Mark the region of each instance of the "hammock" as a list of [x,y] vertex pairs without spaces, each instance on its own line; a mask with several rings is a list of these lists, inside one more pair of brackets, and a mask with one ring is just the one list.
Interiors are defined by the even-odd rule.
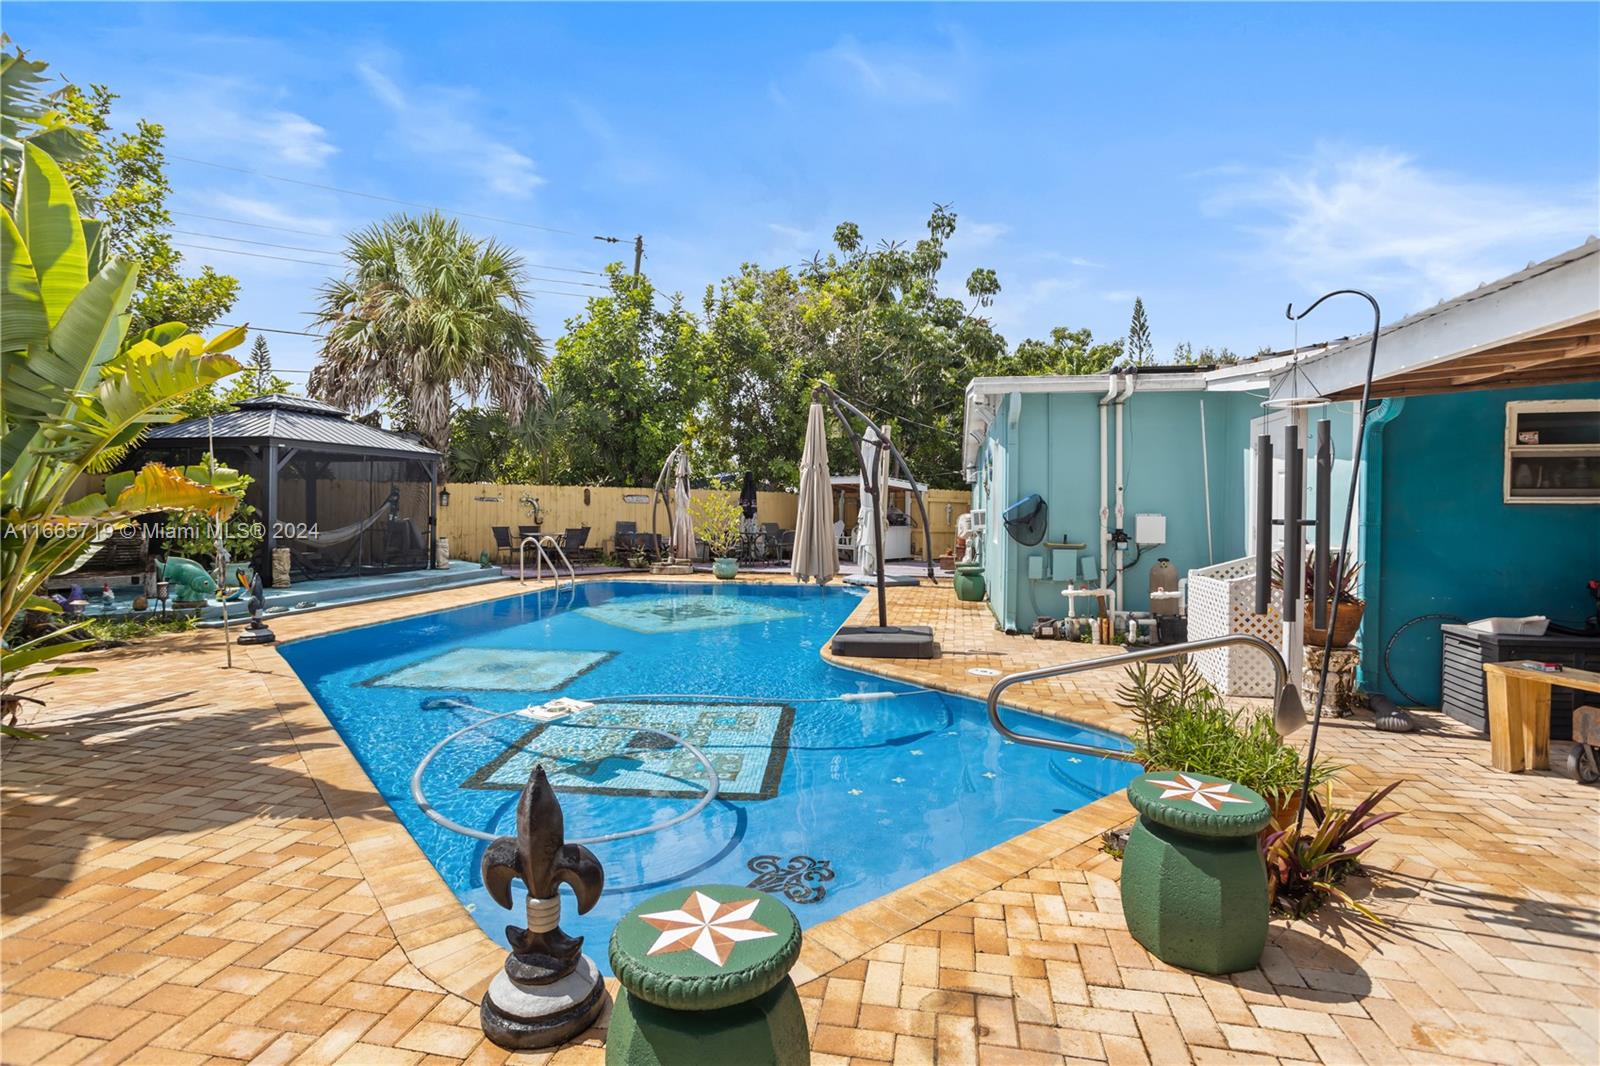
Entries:
[[348,542],[358,537],[384,517],[397,518],[400,499],[399,487],[392,487],[388,496],[378,510],[368,517],[347,525],[323,532],[309,534],[303,538],[317,548],[334,547]]

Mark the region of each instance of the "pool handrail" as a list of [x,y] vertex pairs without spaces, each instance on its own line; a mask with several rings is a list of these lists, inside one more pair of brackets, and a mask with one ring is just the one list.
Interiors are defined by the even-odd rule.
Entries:
[[537,554],[536,565],[536,580],[542,580],[544,564],[548,563],[556,580],[556,587],[559,593],[561,586],[561,578],[559,570],[544,550],[546,545],[554,549],[567,570],[569,587],[575,588],[576,580],[575,570],[560,544],[552,534],[524,537],[519,545],[519,583],[525,583],[525,549],[531,543],[535,546]]
[[1021,683],[1235,645],[1257,648],[1269,657],[1275,675],[1274,724],[1280,735],[1286,735],[1304,722],[1304,709],[1297,689],[1289,683],[1289,671],[1281,653],[1269,642],[1249,634],[1235,633],[1210,638],[1137,650],[1117,655],[1077,660],[1008,674],[996,681],[987,694],[986,707],[990,723],[1001,734],[1012,741],[1060,750],[1134,762],[1133,751],[1078,743],[1018,732],[1005,724],[999,716],[999,698],[1006,689]]

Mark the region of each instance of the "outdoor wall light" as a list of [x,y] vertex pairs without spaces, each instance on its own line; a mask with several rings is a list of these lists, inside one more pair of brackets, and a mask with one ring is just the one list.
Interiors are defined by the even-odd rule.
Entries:
[[444,488],[439,491],[438,498],[438,505],[442,508],[447,508],[450,503],[450,493],[448,489]]

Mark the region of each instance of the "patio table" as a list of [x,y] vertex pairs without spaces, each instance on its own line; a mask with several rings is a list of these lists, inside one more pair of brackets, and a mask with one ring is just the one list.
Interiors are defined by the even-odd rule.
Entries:
[[1516,773],[1529,769],[1548,769],[1552,687],[1564,687],[1600,693],[1600,673],[1574,668],[1551,671],[1538,670],[1513,663],[1484,663],[1488,691],[1488,728],[1491,745],[1491,764],[1495,769]]

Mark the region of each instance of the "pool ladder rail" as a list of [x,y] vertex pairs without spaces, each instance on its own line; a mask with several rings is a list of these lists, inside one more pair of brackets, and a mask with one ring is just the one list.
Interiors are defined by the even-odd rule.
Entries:
[[567,572],[567,586],[575,590],[576,580],[575,570],[559,542],[552,534],[539,535],[522,538],[518,548],[519,564],[519,583],[526,583],[525,550],[531,543],[537,551],[536,566],[536,580],[542,580],[544,567],[547,563],[556,579],[556,588],[558,593],[562,586],[560,571],[545,550],[546,546],[553,548]]
[[999,713],[1000,696],[1006,689],[1022,683],[1230,646],[1255,647],[1268,657],[1274,672],[1274,726],[1280,736],[1287,736],[1306,722],[1306,713],[1298,689],[1290,683],[1288,667],[1278,649],[1263,639],[1247,634],[1227,634],[1222,636],[1137,650],[1106,657],[1077,660],[1009,674],[996,681],[988,693],[986,704],[989,721],[998,732],[1012,741],[1064,751],[1127,761],[1137,761],[1130,750],[1083,744],[1019,732],[1004,724]]

